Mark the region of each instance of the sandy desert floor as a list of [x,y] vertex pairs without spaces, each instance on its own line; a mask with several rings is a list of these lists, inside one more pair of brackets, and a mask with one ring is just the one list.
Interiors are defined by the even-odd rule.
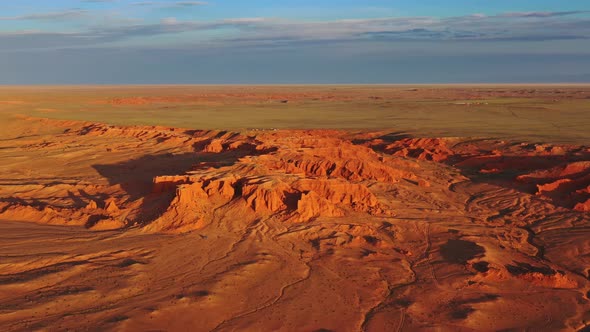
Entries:
[[0,91],[0,329],[4,331],[60,330],[172,331],[395,331],[588,330],[590,317],[590,86],[510,86],[170,87],[3,87]]

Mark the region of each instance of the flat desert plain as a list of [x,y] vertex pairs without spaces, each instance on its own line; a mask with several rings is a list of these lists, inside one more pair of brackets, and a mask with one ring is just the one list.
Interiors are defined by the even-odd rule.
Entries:
[[396,331],[589,330],[590,311],[590,85],[508,85],[422,86],[150,86],[0,87],[0,330],[5,331]]

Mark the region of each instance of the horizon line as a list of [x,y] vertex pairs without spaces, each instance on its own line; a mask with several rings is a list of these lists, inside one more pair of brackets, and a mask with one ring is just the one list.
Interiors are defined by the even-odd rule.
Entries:
[[28,84],[16,84],[0,83],[0,87],[98,87],[121,86],[143,86],[147,87],[154,86],[162,86],[177,87],[188,86],[456,86],[467,85],[488,86],[492,85],[513,86],[517,85],[538,86],[571,86],[590,85],[590,81],[585,82],[500,82],[496,83],[492,82],[470,82],[448,83],[76,83],[58,84],[50,83]]

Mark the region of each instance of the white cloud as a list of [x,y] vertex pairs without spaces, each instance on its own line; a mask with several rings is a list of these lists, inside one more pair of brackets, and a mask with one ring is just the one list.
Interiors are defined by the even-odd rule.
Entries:
[[67,11],[54,12],[40,13],[9,17],[0,17],[0,20],[25,21],[49,21],[69,19],[79,19],[88,16],[89,12],[85,10],[65,10]]
[[[99,46],[122,41],[130,41],[137,38],[149,43],[149,37],[184,33],[182,41],[167,37],[166,45],[171,46],[175,41],[179,46],[186,45],[188,36],[201,35],[200,41],[216,44],[239,45],[278,45],[323,42],[349,42],[362,41],[391,42],[414,41],[469,41],[486,42],[510,41],[533,42],[559,40],[590,39],[590,19],[576,16],[570,12],[542,13],[512,13],[490,16],[479,14],[447,18],[425,17],[403,17],[314,21],[307,21],[257,17],[247,18],[231,18],[214,21],[183,21],[173,17],[164,18],[154,23],[139,23],[135,21],[107,21],[103,19],[97,20],[98,13],[81,10],[68,11],[3,18],[5,20],[51,20],[58,21],[83,18],[92,24],[75,32],[61,33],[57,31],[48,31],[28,34],[6,33],[0,36],[0,50],[7,50],[14,47],[23,48],[47,48]],[[208,40],[205,31],[222,30]]]

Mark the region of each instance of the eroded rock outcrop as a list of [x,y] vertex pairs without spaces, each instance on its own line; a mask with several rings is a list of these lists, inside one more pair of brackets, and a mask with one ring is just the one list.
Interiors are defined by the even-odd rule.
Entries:
[[387,142],[386,140],[378,138],[368,142],[367,145],[385,153],[397,156],[415,158],[421,160],[426,160],[440,162],[447,160],[449,157],[454,155],[455,153],[449,146],[447,139],[437,138],[409,138],[405,137],[393,142]]
[[590,161],[579,161],[581,162],[566,163],[563,165],[518,176],[517,180],[528,183],[535,184],[537,189],[536,194],[545,197],[579,211],[588,211],[587,203],[590,199]]
[[[251,143],[225,143],[223,148],[219,145],[211,149],[206,146],[203,151],[207,153],[220,153],[226,149],[239,149],[247,145],[250,154],[230,165],[217,168],[199,168],[184,175],[155,177],[152,193],[174,192],[174,197],[166,209],[148,228],[153,230],[198,229],[213,221],[212,211],[226,209],[229,205],[234,206],[233,213],[253,213],[262,218],[271,217],[286,221],[305,222],[322,217],[326,218],[343,216],[350,212],[378,215],[389,215],[393,213],[368,187],[372,182],[393,185],[403,179],[416,179],[416,183],[429,183],[411,172],[415,166],[401,162],[398,169],[391,160],[385,162],[381,156],[370,149],[331,137],[316,137],[308,132],[301,136],[273,138],[272,144],[265,144],[266,134],[258,135],[258,146]],[[260,150],[269,152],[260,154]]]
[[[68,141],[107,139],[127,141],[127,149],[148,145],[161,152],[120,164],[95,166],[99,173],[111,181],[106,187],[81,185],[52,202],[36,202],[32,200],[7,201],[0,209],[0,218],[14,220],[24,217],[46,223],[82,225],[96,229],[106,229],[136,225],[151,231],[181,232],[199,229],[226,216],[239,220],[246,214],[250,220],[270,218],[284,222],[307,222],[318,219],[351,215],[368,216],[390,216],[395,214],[395,206],[420,205],[422,201],[434,204],[440,209],[452,207],[443,200],[453,180],[450,172],[464,172],[466,179],[510,188],[540,197],[546,202],[582,212],[590,210],[590,151],[584,148],[541,144],[516,144],[502,141],[449,138],[411,138],[406,136],[367,134],[352,134],[331,130],[276,131],[272,130],[254,130],[242,133],[210,130],[191,130],[152,126],[121,127],[101,124],[81,123],[71,130],[66,130],[60,138]],[[27,149],[57,149],[50,141],[26,145]],[[115,146],[106,150],[120,156]]]
[[[582,147],[547,144],[516,143],[502,141],[486,140],[473,140],[452,138],[436,139],[424,138],[390,137],[386,136],[369,139],[363,144],[383,153],[422,160],[445,163],[466,171],[468,175],[475,180],[512,188],[536,195],[550,201],[556,205],[583,212],[590,210],[590,155],[587,148]],[[475,176],[474,171],[480,174]]]

